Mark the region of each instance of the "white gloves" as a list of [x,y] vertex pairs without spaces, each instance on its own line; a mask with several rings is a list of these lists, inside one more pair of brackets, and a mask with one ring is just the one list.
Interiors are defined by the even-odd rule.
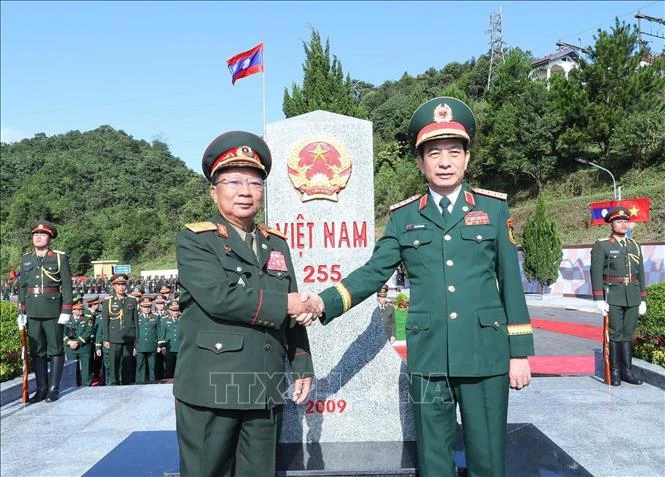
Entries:
[[603,315],[608,313],[609,310],[609,306],[607,302],[602,300],[596,300],[595,303],[599,310]]
[[25,327],[27,323],[27,315],[22,313],[19,313],[17,320],[19,330],[23,330]]
[[58,320],[58,324],[65,325],[69,322],[70,318],[70,315],[68,314],[61,313]]
[[647,311],[647,306],[645,301],[641,301],[641,302],[638,308],[638,314],[641,315],[645,315]]

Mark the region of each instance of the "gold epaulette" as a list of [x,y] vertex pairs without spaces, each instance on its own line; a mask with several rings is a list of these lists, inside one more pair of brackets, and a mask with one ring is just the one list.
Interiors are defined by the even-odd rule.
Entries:
[[257,228],[262,234],[265,238],[267,238],[267,234],[272,234],[277,236],[283,239],[284,240],[286,240],[286,235],[280,231],[276,229],[260,224],[257,224]]
[[199,222],[186,224],[186,228],[190,230],[195,233],[199,233],[211,231],[217,231],[217,226],[215,223],[207,221],[208,222]]
[[480,188],[472,188],[473,191],[478,194],[487,196],[495,198],[502,200],[507,200],[507,194],[484,189]]
[[390,206],[389,210],[392,212],[393,211],[416,200],[421,197],[422,194],[417,194],[397,203]]

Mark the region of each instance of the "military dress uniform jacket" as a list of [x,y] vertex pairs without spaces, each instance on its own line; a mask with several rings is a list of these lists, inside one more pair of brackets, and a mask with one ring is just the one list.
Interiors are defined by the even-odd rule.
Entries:
[[[94,331],[94,320],[90,317],[83,315],[79,317],[72,316],[65,329],[64,343],[67,347],[67,353],[76,354],[90,353],[90,345],[92,342],[92,338]],[[72,349],[67,345],[73,340],[77,340],[79,345],[76,349]]]
[[105,340],[111,343],[126,344],[134,344],[137,334],[137,302],[135,298],[128,296],[122,299],[118,299],[115,295],[111,295],[102,302],[102,332]]
[[61,313],[71,314],[73,295],[71,277],[67,255],[63,252],[49,249],[44,257],[38,257],[34,251],[23,255],[20,266],[19,289],[19,300],[21,311],[32,318],[58,318]]
[[179,333],[179,327],[180,319],[178,318],[173,319],[169,315],[161,319],[159,335],[159,340],[158,344],[160,348],[164,348],[170,352],[178,353],[180,348]]
[[173,386],[175,397],[189,404],[213,408],[238,409],[262,409],[284,403],[282,395],[286,386],[284,358],[288,357],[292,370],[300,376],[314,376],[307,334],[303,327],[292,324],[287,314],[287,293],[297,291],[297,282],[287,243],[279,232],[257,225],[256,244],[258,258],[222,216],[217,214],[208,222],[187,225],[189,229],[179,232],[176,243],[179,282],[182,291],[178,299],[182,313],[179,319],[180,335],[180,348]]
[[406,323],[408,368],[410,372],[427,375],[448,375],[452,377],[490,376],[507,373],[509,369],[509,358],[534,354],[532,329],[521,283],[519,265],[505,195],[479,189],[472,190],[465,183],[444,225],[441,213],[429,194],[411,198],[393,207],[384,235],[377,243],[369,261],[337,284],[321,293],[325,305],[324,324],[367,298],[386,282],[401,261],[406,268],[410,282],[410,305]]
[[647,295],[643,262],[643,258],[639,244],[630,238],[626,238],[626,247],[622,246],[614,236],[598,240],[594,243],[591,253],[591,265],[590,269],[592,285],[593,300],[606,300],[608,304],[626,307],[638,306],[642,300],[646,300]]
[[156,352],[157,348],[160,330],[160,316],[152,313],[146,314],[139,312],[138,317],[137,336],[135,348],[137,352]]

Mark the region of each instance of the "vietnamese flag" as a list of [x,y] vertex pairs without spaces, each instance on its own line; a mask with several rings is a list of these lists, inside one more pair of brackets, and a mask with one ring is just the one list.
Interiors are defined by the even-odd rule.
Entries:
[[650,203],[650,198],[637,198],[633,199],[624,199],[619,201],[615,200],[590,203],[589,206],[593,225],[594,224],[604,224],[604,218],[608,211],[617,206],[622,206],[628,209],[631,222],[648,222],[650,219],[649,213]]

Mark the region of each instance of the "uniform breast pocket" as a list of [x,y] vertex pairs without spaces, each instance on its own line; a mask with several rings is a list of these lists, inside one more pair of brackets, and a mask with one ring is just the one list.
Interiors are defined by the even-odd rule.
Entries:
[[230,259],[223,262],[222,265],[224,269],[226,274],[232,282],[236,282],[242,277],[246,277],[251,275],[251,266],[244,262],[237,260]]
[[466,226],[461,229],[461,238],[465,240],[478,242],[476,243],[480,244],[496,241],[497,235],[497,231],[493,226],[489,225],[477,225],[473,226]]
[[202,332],[204,331],[198,333],[196,343],[198,347],[212,352],[216,354],[238,351],[242,350],[244,342],[244,338],[242,335],[222,332]]
[[414,265],[422,265],[437,257],[428,256],[432,251],[433,232],[430,230],[415,230],[406,232],[399,238],[400,254],[407,267],[414,272]]

